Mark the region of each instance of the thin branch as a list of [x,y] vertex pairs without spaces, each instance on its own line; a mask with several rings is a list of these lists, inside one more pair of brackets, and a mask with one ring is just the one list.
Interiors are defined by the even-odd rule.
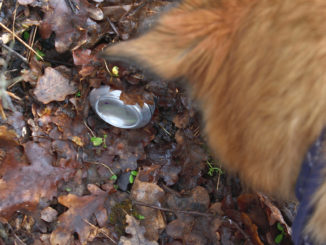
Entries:
[[91,133],[93,137],[97,137],[96,136],[89,126],[87,124],[85,120],[84,121],[83,120],[84,124],[86,127]]
[[102,165],[103,167],[107,168],[112,175],[116,175],[115,174],[110,167],[101,162],[89,162],[89,163],[98,165]]
[[[159,210],[169,212],[176,213],[174,214],[180,213],[192,215],[208,217],[214,217],[217,215],[212,214],[194,211],[189,211],[174,209],[164,208],[153,205],[148,204],[141,202],[133,200],[133,203],[136,205],[143,206]],[[249,243],[250,244],[252,244],[252,242],[250,238],[238,224],[230,218],[226,216],[222,216],[224,217],[218,215],[222,220],[226,221],[230,224],[234,226],[243,236]]]
[[165,208],[156,206],[133,200],[133,203],[136,205],[143,206],[151,208],[156,209],[163,211],[175,213],[180,213],[192,215],[208,217],[213,217],[213,214],[206,213],[194,211],[189,211],[174,209]]
[[1,43],[1,46],[5,48],[9,51],[14,54],[21,59],[23,59],[21,60],[28,64],[28,60],[20,54],[14,50],[12,48],[8,46],[3,43]]
[[0,21],[0,26],[15,37],[16,38],[27,48],[32,51],[35,55],[43,61],[43,58],[29,45],[18,36],[14,33],[8,28],[3,24]]

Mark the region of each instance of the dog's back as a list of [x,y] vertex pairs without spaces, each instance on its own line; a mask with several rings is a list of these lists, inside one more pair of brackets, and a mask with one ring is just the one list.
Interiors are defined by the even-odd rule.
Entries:
[[[326,1],[318,0],[186,0],[177,7],[163,14],[153,29],[137,39],[109,47],[104,53],[112,59],[132,59],[164,78],[171,79],[184,76],[189,82],[194,97],[200,102],[205,122],[205,129],[211,148],[224,163],[229,170],[239,173],[244,182],[255,189],[285,198],[293,197],[295,184],[300,170],[302,161],[309,147],[320,134],[326,123]],[[326,213],[326,184],[322,184],[317,195],[316,210],[307,229],[320,241],[326,241]]]

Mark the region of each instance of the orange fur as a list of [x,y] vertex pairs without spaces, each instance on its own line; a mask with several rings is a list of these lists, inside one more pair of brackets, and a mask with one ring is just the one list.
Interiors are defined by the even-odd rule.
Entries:
[[[326,122],[326,2],[321,0],[185,0],[177,7],[163,14],[154,28],[137,39],[113,45],[105,50],[105,55],[114,59],[132,59],[166,79],[185,77],[191,86],[193,96],[200,102],[205,122],[205,128],[210,146],[229,170],[238,173],[246,184],[258,190],[283,198],[293,198],[295,184],[303,158],[309,146],[319,135]],[[315,197],[318,207],[307,228],[313,231],[316,241],[326,241],[326,200],[326,187],[324,183]]]

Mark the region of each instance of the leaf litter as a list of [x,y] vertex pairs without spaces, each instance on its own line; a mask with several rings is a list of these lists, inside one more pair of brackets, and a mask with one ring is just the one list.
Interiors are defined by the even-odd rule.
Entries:
[[[4,117],[0,117],[0,244],[208,244],[291,244],[290,237],[295,204],[276,203],[264,195],[243,190],[238,179],[222,171],[213,171],[220,168],[219,161],[213,161],[201,131],[200,116],[195,105],[179,84],[156,79],[148,79],[135,67],[120,63],[106,63],[97,56],[105,46],[134,37],[140,29],[144,31],[153,24],[153,17],[172,2],[162,0],[144,1],[119,0],[97,1],[75,0],[19,0],[4,2],[1,10],[0,21],[8,30],[2,28],[0,35],[1,43],[1,58],[5,61],[8,56],[8,67],[3,77],[1,92],[10,96],[15,110],[3,108]],[[88,95],[92,88],[97,88],[103,84],[122,91],[121,99],[130,104],[141,104],[156,99],[156,109],[150,123],[142,129],[127,130],[115,128],[105,123],[89,108]],[[23,39],[16,41],[12,52],[8,54],[9,43],[13,36],[8,29]],[[37,59],[34,53],[44,54],[43,60]],[[100,144],[94,144],[94,139],[101,139]]]

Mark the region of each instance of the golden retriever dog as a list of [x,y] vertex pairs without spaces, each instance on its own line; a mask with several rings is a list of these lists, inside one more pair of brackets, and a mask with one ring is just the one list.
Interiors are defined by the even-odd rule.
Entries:
[[[211,149],[230,172],[238,173],[245,184],[256,190],[287,200],[295,197],[296,183],[302,166],[310,147],[320,137],[326,124],[326,1],[320,0],[185,0],[162,14],[152,29],[135,39],[109,46],[103,53],[108,60],[128,60],[133,61],[164,79],[174,80],[183,77],[189,86],[194,99],[198,101],[203,115],[204,127]],[[313,209],[306,219],[304,228],[295,244],[304,244],[303,237],[309,237],[317,244],[326,242],[326,184],[321,167],[317,174],[318,186],[309,198],[309,204]],[[319,163],[322,167],[323,140],[318,143]],[[302,176],[304,183],[310,177]]]

